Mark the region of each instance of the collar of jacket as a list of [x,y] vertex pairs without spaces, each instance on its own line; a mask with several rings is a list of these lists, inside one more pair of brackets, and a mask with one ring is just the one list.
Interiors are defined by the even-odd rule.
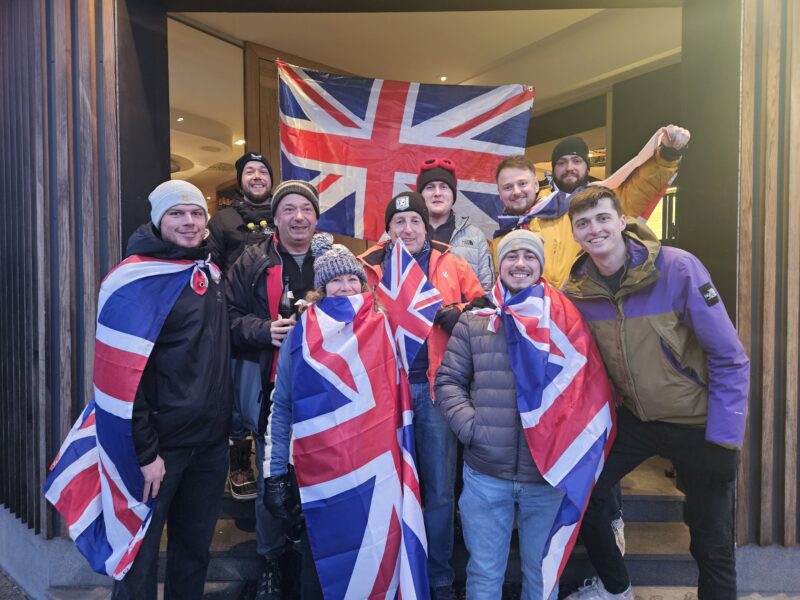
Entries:
[[569,295],[578,298],[602,297],[612,299],[617,299],[646,287],[656,281],[660,274],[655,263],[661,249],[661,243],[655,235],[647,226],[635,219],[626,218],[627,224],[623,234],[627,252],[626,269],[619,289],[614,297],[600,281],[600,277],[595,265],[587,253],[582,252],[573,266],[564,291]]

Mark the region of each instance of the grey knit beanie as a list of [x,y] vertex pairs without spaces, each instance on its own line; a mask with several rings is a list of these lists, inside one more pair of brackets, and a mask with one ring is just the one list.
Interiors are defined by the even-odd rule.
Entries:
[[159,185],[149,194],[148,199],[151,205],[151,220],[155,227],[160,229],[160,221],[167,210],[176,205],[194,205],[203,209],[208,219],[208,209],[206,200],[201,190],[186,180],[174,179],[163,182]]
[[315,259],[314,266],[315,277],[314,286],[317,289],[323,288],[331,279],[342,275],[349,274],[355,275],[364,283],[368,282],[364,269],[359,261],[348,248],[340,244],[333,244],[331,249]]
[[498,256],[498,268],[507,253],[516,250],[528,250],[534,253],[540,264],[541,269],[544,270],[545,261],[544,256],[543,240],[541,236],[526,229],[519,229],[511,232],[506,235],[499,241],[497,254]]

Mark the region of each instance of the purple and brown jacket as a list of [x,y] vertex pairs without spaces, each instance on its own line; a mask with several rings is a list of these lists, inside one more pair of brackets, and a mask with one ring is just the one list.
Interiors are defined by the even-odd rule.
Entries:
[[593,333],[607,369],[624,406],[640,419],[646,421],[661,421],[690,426],[706,426],[706,440],[728,447],[741,447],[744,435],[749,385],[749,360],[706,269],[696,257],[678,248],[662,247],[648,227],[630,220],[622,236],[626,243],[628,259],[619,290],[614,294],[604,285],[589,255],[582,254],[574,265],[564,290],[583,315]]

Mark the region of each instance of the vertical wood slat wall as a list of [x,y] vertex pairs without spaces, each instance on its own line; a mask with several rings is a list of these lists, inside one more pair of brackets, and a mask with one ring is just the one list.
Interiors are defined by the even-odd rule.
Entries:
[[800,168],[800,55],[800,8],[794,0],[743,0],[742,30],[743,34],[740,179],[740,226],[738,319],[740,333],[754,363],[747,436],[738,491],[737,518],[737,542],[742,545],[751,543],[793,545],[798,541],[797,505],[798,469],[798,341],[800,337]]
[[77,3],[66,0],[8,0],[0,4],[0,248],[4,263],[4,282],[0,289],[0,442],[0,503],[37,532],[52,533],[51,514],[41,492],[49,461],[91,392],[95,304],[100,275],[120,256],[119,175],[116,86],[115,7],[114,0],[89,0]]

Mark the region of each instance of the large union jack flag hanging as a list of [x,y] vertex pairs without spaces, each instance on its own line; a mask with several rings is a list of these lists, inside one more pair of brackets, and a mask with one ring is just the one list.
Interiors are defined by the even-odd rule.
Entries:
[[94,395],[69,433],[53,463],[44,489],[46,497],[62,515],[79,550],[95,571],[121,580],[131,567],[150,522],[152,500],[142,503],[143,479],[132,440],[131,427],[134,398],[146,364],[166,318],[181,292],[190,284],[199,295],[208,289],[205,268],[217,280],[221,274],[215,265],[188,260],[170,261],[132,255],[108,274],[101,286],[98,303],[94,372]]
[[427,549],[415,457],[411,402],[385,315],[374,311],[372,293],[344,297],[327,297],[308,309],[297,324],[288,349],[292,355],[293,457],[309,538],[325,599],[428,598]]
[[511,366],[515,377],[518,406],[525,435],[535,463],[547,482],[565,492],[564,499],[551,529],[542,560],[544,600],[549,598],[565,566],[576,540],[580,523],[592,490],[601,472],[615,435],[615,419],[612,390],[600,354],[589,330],[575,306],[561,294],[544,281],[517,294],[504,302],[502,283],[498,280],[490,295],[498,310],[486,309],[477,312],[490,315],[488,327],[495,332],[501,314],[507,336]]
[[281,168],[282,179],[301,179],[313,183],[320,192],[320,230],[377,241],[384,232],[384,209],[389,200],[399,192],[414,189],[420,162],[429,157],[448,157],[457,163],[459,213],[466,215],[489,235],[497,227],[496,218],[502,208],[497,193],[494,175],[497,164],[503,156],[521,153],[525,147],[534,96],[534,88],[517,84],[493,87],[425,84],[345,76],[305,69],[277,61],[279,77]]

